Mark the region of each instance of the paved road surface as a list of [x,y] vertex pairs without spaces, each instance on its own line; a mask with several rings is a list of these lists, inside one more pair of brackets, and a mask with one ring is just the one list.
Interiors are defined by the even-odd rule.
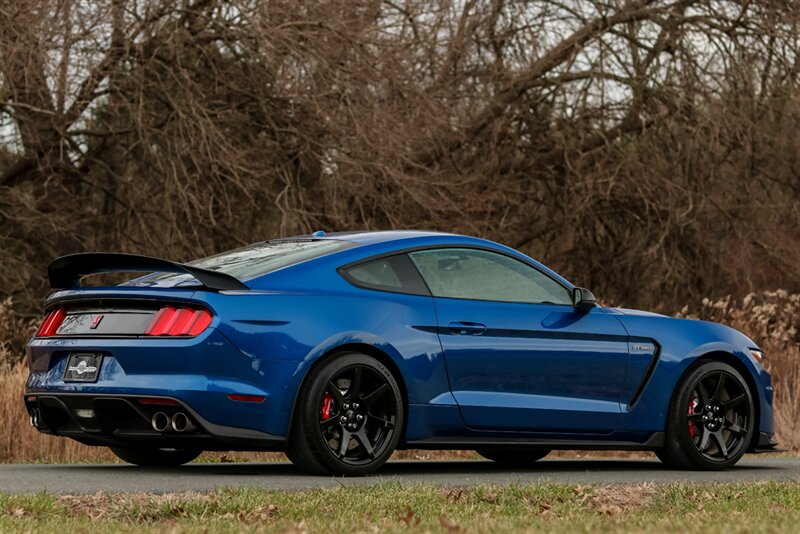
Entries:
[[205,491],[223,487],[256,487],[268,489],[303,489],[355,484],[374,484],[383,482],[426,483],[453,485],[528,483],[543,482],[600,484],[611,483],[725,482],[774,480],[779,481],[800,481],[800,458],[745,457],[733,470],[722,472],[691,472],[666,470],[657,460],[544,460],[526,470],[509,470],[488,461],[404,461],[390,462],[376,475],[360,478],[315,477],[302,475],[289,463],[253,463],[191,464],[180,468],[160,469],[147,469],[124,465],[0,465],[0,491],[13,493],[46,491],[62,493]]

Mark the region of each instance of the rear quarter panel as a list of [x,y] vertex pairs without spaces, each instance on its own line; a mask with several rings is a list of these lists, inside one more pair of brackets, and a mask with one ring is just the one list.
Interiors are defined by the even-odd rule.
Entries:
[[232,342],[251,362],[252,368],[262,375],[274,392],[271,406],[267,407],[274,431],[281,434],[286,432],[299,389],[310,368],[321,358],[346,346],[366,345],[381,351],[390,358],[402,377],[409,405],[456,404],[450,395],[441,347],[436,332],[436,319],[432,299],[426,296],[395,294],[353,287],[335,272],[335,268],[322,268],[311,264],[263,277],[263,288],[245,292],[207,293],[200,297],[211,305],[223,319],[218,326],[218,331]]

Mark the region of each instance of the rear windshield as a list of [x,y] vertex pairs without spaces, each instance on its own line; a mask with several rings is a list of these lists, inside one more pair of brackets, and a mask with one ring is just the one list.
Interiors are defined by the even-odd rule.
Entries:
[[[354,242],[326,239],[324,240],[281,240],[262,242],[190,262],[188,265],[227,274],[241,280],[247,280],[282,268],[355,246]],[[148,276],[129,283],[133,285],[147,284],[149,282],[163,282],[168,281],[174,283],[185,280],[194,280],[191,276],[182,274],[163,273]]]

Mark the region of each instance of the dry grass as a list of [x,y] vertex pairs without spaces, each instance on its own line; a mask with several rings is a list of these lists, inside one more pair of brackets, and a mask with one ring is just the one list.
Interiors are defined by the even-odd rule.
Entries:
[[[746,333],[761,344],[767,356],[766,364],[772,373],[775,386],[776,427],[781,446],[800,452],[800,341],[797,324],[800,319],[800,295],[792,295],[780,290],[749,295],[741,303],[726,299],[715,302],[705,301],[698,312],[691,314],[685,308],[680,315],[717,321],[728,324]],[[0,304],[0,335],[16,336],[15,343],[0,343],[0,426],[5,430],[0,436],[0,462],[65,462],[114,461],[114,457],[104,448],[84,446],[72,440],[56,438],[39,433],[30,427],[22,399],[27,370],[23,365],[8,363],[18,359],[15,355],[20,346],[19,339],[29,334],[30,324],[25,322],[12,323]],[[473,451],[430,451],[411,450],[396,452],[395,459],[474,459],[479,457]],[[282,453],[206,453],[203,459],[219,461],[272,461],[285,459]],[[561,457],[605,457],[619,453],[594,453],[562,451],[554,454]],[[628,453],[623,456],[647,457],[649,453]]]
[[4,431],[0,440],[0,461],[11,462],[39,461],[44,462],[78,462],[90,459],[111,459],[111,454],[105,449],[91,448],[69,439],[60,439],[42,434],[30,426],[22,398],[27,372],[24,366],[18,365],[0,374],[0,420]]

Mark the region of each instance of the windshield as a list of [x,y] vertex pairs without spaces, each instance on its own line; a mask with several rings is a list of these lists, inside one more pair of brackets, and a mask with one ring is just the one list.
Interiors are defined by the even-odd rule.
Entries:
[[[281,240],[262,242],[190,262],[187,265],[224,273],[240,280],[247,280],[292,265],[355,246],[354,242],[326,239],[324,240]],[[129,282],[128,285],[161,285],[165,282],[176,284],[193,278],[186,274],[158,273]]]

